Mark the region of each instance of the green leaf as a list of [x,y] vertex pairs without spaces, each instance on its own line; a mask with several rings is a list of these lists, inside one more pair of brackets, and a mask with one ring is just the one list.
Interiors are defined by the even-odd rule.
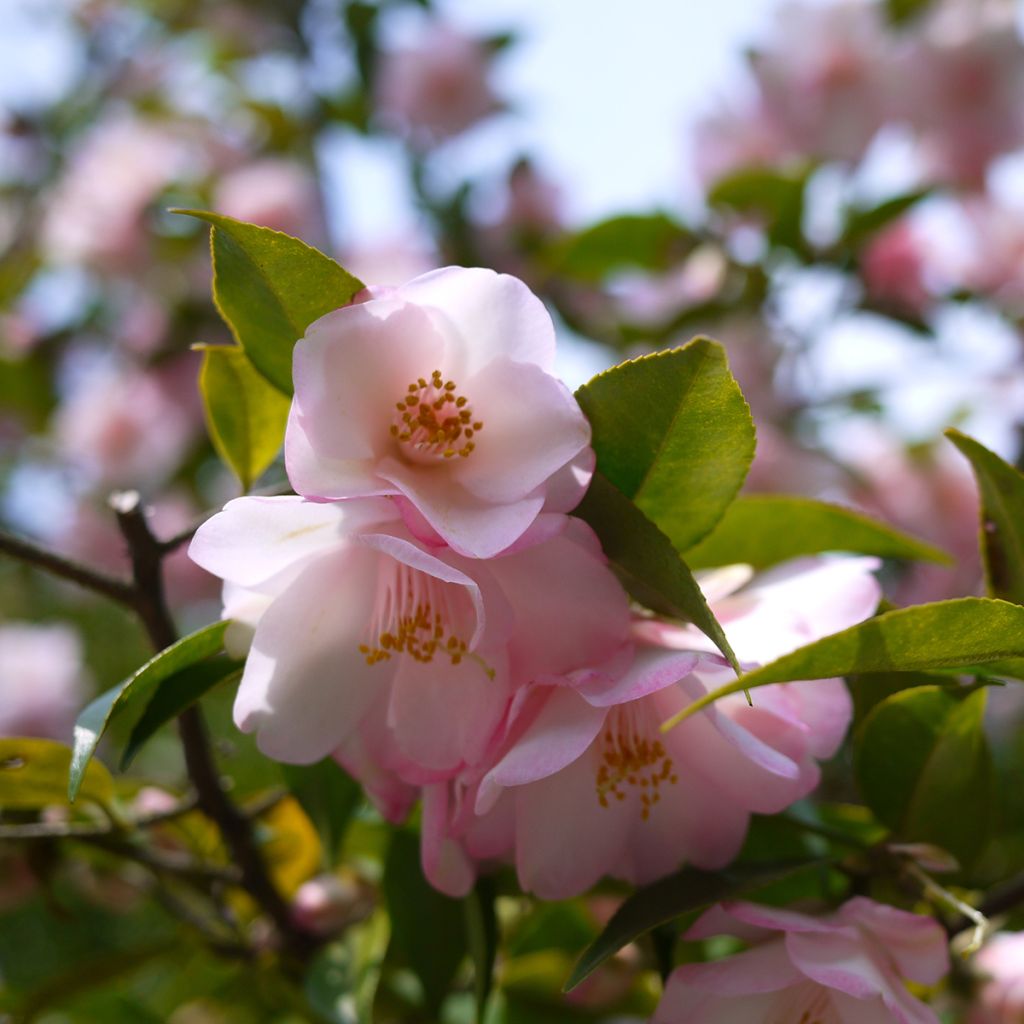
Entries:
[[389,935],[387,914],[378,908],[367,920],[347,929],[343,939],[330,944],[317,954],[306,975],[304,988],[308,1002],[319,1017],[330,1024],[373,1024],[373,1005]]
[[85,771],[103,734],[114,719],[134,715],[141,716],[160,684],[185,668],[221,651],[227,621],[220,621],[187,636],[157,654],[123,682],[95,698],[79,715],[74,728],[73,749],[67,783],[68,798],[73,802],[80,789]]
[[128,767],[143,745],[165,724],[175,718],[216,686],[239,679],[245,663],[221,654],[211,658],[188,666],[164,680],[160,683],[141,716],[132,729],[121,757],[119,768],[122,772]]
[[362,798],[362,788],[331,758],[326,758],[315,764],[309,765],[280,764],[285,784],[298,801],[317,830],[322,844],[326,868],[333,868],[348,825]]
[[669,540],[643,512],[600,473],[596,472],[586,494],[574,513],[588,523],[600,538],[604,552],[634,599],[652,610],[668,617],[690,621],[709,637],[739,673],[739,665],[722,629],[710,609],[692,572]]
[[492,878],[485,876],[480,878],[464,901],[467,942],[474,967],[474,992],[477,1024],[483,1024],[493,981],[494,968],[499,942],[499,931],[495,908],[496,888]]
[[274,459],[283,442],[290,403],[251,363],[243,349],[237,346],[210,346],[202,348],[203,358],[199,381],[209,433],[214,446],[220,456],[239,478],[243,490],[247,491]]
[[207,211],[174,210],[212,224],[211,245],[214,275],[213,296],[221,315],[257,370],[286,396],[292,393],[292,348],[310,324],[327,313],[347,304],[365,286],[336,262],[309,245],[286,234]]
[[805,248],[802,233],[802,225],[806,187],[809,176],[809,168],[786,171],[762,167],[752,167],[739,170],[718,181],[709,192],[708,201],[712,207],[726,208],[745,215],[754,214],[763,219],[769,239],[773,242],[800,251]]
[[449,898],[432,888],[424,876],[420,865],[419,840],[415,833],[405,829],[394,832],[385,865],[383,888],[391,920],[393,942],[406,962],[422,983],[428,1011],[435,1016],[468,949],[464,912],[460,901]]
[[[67,781],[72,752],[67,746],[50,740],[30,738],[1,738],[0,743],[0,809],[33,809],[55,804],[63,805],[68,801]],[[82,773],[78,788],[80,797],[108,807],[113,799],[113,781],[107,769],[97,761]]]
[[891,23],[898,24],[918,18],[932,5],[933,0],[885,0],[885,6],[887,14]]
[[862,796],[875,815],[903,840],[932,843],[952,853],[966,867],[974,862],[989,839],[993,802],[993,769],[983,726],[987,691],[983,687],[959,693],[954,687],[922,686],[896,693],[879,704],[866,719],[858,735],[855,758],[855,773]]
[[945,435],[968,459],[976,477],[981,499],[981,522],[980,541],[985,571],[986,591],[991,596],[1024,605],[1024,475],[973,439],[954,430],[948,430]]
[[673,218],[662,212],[644,215],[624,215],[611,218],[589,227],[560,241],[548,259],[553,272],[591,283],[599,283],[613,272],[627,268],[637,268],[648,271],[665,270],[686,256],[693,246],[693,236]]
[[660,528],[680,551],[685,551],[713,529],[741,487],[754,455],[755,433],[748,406],[728,368],[725,350],[716,342],[699,337],[684,347],[628,361],[600,374],[576,391],[576,396],[592,427],[598,469]]
[[933,193],[934,189],[927,188],[916,190],[890,198],[877,205],[865,208],[857,207],[850,208],[846,214],[846,221],[843,233],[843,243],[845,247],[855,248],[867,241],[875,234]]
[[803,647],[701,697],[661,727],[667,729],[726,695],[778,682],[821,679],[867,672],[923,672],[939,670],[986,671],[992,675],[1008,674],[1022,667],[1017,659],[1024,658],[1024,608],[1004,601],[984,598],[963,598],[893,610]]
[[711,534],[684,554],[693,569],[745,562],[757,569],[763,569],[792,558],[829,551],[853,552],[889,558],[917,559],[949,564],[950,557],[940,550],[850,509],[806,498],[774,495],[741,496],[731,504]]
[[801,860],[783,863],[736,865],[722,872],[708,872],[693,868],[685,868],[675,874],[636,891],[624,901],[598,937],[581,954],[565,986],[565,992],[573,989],[606,960],[628,944],[652,929],[688,912],[702,910],[719,901],[735,898],[777,881],[818,862],[814,860]]

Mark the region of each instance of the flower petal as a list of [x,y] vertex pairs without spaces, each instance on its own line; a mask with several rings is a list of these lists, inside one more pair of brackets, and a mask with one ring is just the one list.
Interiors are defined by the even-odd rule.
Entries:
[[893,960],[901,976],[923,985],[935,985],[949,972],[949,951],[945,933],[934,918],[905,911],[861,897],[854,897],[843,904],[838,913],[840,920],[866,928],[878,938],[887,953]]
[[403,656],[394,680],[388,718],[401,752],[420,766],[436,772],[454,772],[466,764],[475,764],[487,749],[500,723],[509,698],[507,670],[501,649],[471,655],[456,665],[440,654],[426,664]]
[[397,511],[384,500],[373,500],[357,503],[317,503],[293,496],[243,497],[228,502],[224,509],[199,527],[189,549],[189,555],[198,565],[217,576],[247,588],[254,587],[302,561],[340,546],[357,531],[371,525],[395,520]]
[[289,480],[301,495],[334,499],[388,493],[374,473],[375,461],[393,449],[390,430],[398,401],[406,397],[408,385],[428,376],[440,363],[444,344],[427,314],[414,306],[404,305],[389,296],[336,309],[311,325],[294,350],[295,394],[286,435],[285,458]]
[[516,863],[520,886],[543,899],[564,899],[580,894],[593,885],[621,860],[635,816],[633,808],[626,802],[611,800],[605,808],[598,802],[595,786],[597,768],[595,757],[589,753],[555,774],[523,787],[516,794]]
[[514,362],[505,355],[491,361],[466,383],[464,391],[470,398],[474,417],[483,422],[483,429],[474,435],[475,448],[469,456],[453,463],[453,473],[464,487],[479,498],[498,503],[519,500],[543,484],[589,445],[591,433],[589,423],[575,399],[563,383],[532,364]]
[[501,788],[526,785],[561,771],[582,756],[598,735],[605,719],[605,711],[590,706],[571,689],[563,687],[538,688],[533,699],[542,702],[531,723],[481,782],[476,811],[481,813],[492,804]]
[[543,496],[535,493],[519,501],[496,506],[469,494],[446,473],[426,472],[393,458],[384,458],[377,466],[378,475],[406,497],[449,545],[458,552],[472,558],[491,558],[509,547],[521,537],[536,519],[543,506]]
[[[441,330],[459,345],[459,371],[470,376],[496,356],[504,355],[519,362],[533,363],[550,372],[555,364],[555,333],[551,318],[543,304],[523,282],[514,277],[481,268],[446,267],[420,276],[395,289],[396,298],[428,308]],[[458,372],[453,364],[440,367],[447,373]]]
[[377,556],[356,547],[314,560],[268,608],[257,626],[234,707],[235,722],[243,732],[256,732],[258,746],[267,756],[281,761],[304,764],[316,762],[343,744],[370,707],[378,687],[387,680],[387,665],[368,666],[358,647],[366,630],[369,611],[365,596],[375,584]]

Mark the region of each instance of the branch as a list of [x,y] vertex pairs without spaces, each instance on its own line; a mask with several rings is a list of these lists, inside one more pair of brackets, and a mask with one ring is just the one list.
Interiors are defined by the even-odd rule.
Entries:
[[16,559],[105,596],[123,605],[134,606],[135,590],[129,582],[108,575],[41,547],[28,540],[0,530],[0,550]]
[[[242,885],[276,925],[286,946],[304,961],[320,943],[317,937],[295,925],[288,905],[271,878],[253,833],[251,821],[228,797],[223,788],[210,749],[205,725],[198,707],[194,705],[179,715],[178,721],[188,775],[195,789],[199,808],[216,824],[240,874]],[[112,496],[111,503],[128,546],[133,570],[135,599],[133,606],[142,619],[154,647],[160,651],[178,639],[164,595],[162,573],[163,547],[150,530],[137,492],[123,492]]]

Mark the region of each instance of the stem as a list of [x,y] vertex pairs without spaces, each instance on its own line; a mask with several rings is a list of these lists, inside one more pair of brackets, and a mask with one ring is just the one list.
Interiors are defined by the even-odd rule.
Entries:
[[108,575],[41,547],[23,538],[0,530],[0,551],[31,565],[105,596],[123,605],[133,606],[135,601],[135,590],[129,582]]
[[[211,753],[204,722],[198,707],[192,706],[179,715],[178,722],[188,775],[195,789],[199,808],[216,824],[240,874],[242,885],[275,923],[287,947],[301,959],[306,959],[318,944],[317,938],[294,925],[288,905],[271,878],[256,841],[249,818],[237,808],[224,791]],[[165,598],[162,575],[163,547],[152,533],[146,520],[139,496],[135,491],[112,495],[111,502],[129,549],[134,577],[134,608],[142,620],[155,648],[160,651],[176,641],[177,635]]]
[[967,928],[973,928],[972,936],[969,943],[963,950],[963,956],[967,957],[975,953],[981,948],[989,928],[988,917],[981,911],[971,906],[932,879],[914,861],[909,861],[904,864],[905,869],[920,885],[925,895],[953,909],[960,915],[957,922],[949,926],[948,931],[950,935],[957,934]]

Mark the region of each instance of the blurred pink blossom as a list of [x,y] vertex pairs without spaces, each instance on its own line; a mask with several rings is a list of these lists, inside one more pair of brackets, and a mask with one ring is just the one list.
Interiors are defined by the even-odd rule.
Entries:
[[901,81],[895,93],[901,104],[901,114],[920,135],[935,178],[974,189],[983,187],[988,166],[995,157],[1024,145],[1024,45],[1017,31],[1012,4],[948,0],[935,6],[923,26],[910,37],[909,51],[900,64]]
[[317,181],[312,172],[297,160],[273,157],[267,157],[242,166],[227,173],[218,182],[213,201],[214,210],[239,220],[278,230],[302,239],[312,245],[323,246],[327,243],[324,214]]
[[722,960],[684,964],[671,974],[651,1024],[725,1024],[726,1020],[752,1024],[773,1024],[777,1021],[828,1022],[851,1024],[939,1024],[938,1015],[909,993],[903,979],[922,985],[936,985],[950,969],[945,931],[933,918],[910,913],[857,896],[843,904],[834,914],[820,917],[748,903],[723,903],[708,910],[684,936],[695,941],[729,934],[750,943],[750,949]]
[[110,368],[88,375],[58,409],[54,427],[57,446],[61,455],[97,486],[126,486],[146,489],[161,484],[170,477],[200,433],[200,420],[192,377],[196,369],[192,360],[186,357],[181,361],[150,370]]
[[489,83],[493,52],[484,40],[463,33],[447,25],[434,22],[414,45],[384,53],[378,70],[375,98],[377,113],[384,124],[406,135],[415,146],[424,147],[443,142],[463,132],[502,107]]
[[739,107],[720,103],[717,108],[699,118],[693,128],[694,167],[700,184],[709,189],[717,182],[733,173],[746,168],[767,167],[781,167],[799,157],[792,147],[780,126],[775,124],[766,111],[755,105]]
[[885,227],[871,238],[861,254],[860,271],[867,296],[881,307],[920,317],[927,309],[932,299],[926,284],[927,255],[926,243],[920,236],[911,220],[903,218]]
[[1024,1018],[1024,932],[1000,932],[991,936],[971,962],[974,974],[981,980],[972,1005],[966,1017],[966,1024],[1016,1024]]
[[886,521],[947,551],[955,559],[952,566],[915,562],[893,589],[893,597],[899,604],[913,604],[978,593],[982,577],[977,542],[979,518],[977,490],[968,462],[946,442],[930,449],[908,450],[904,443],[876,428],[859,429],[856,443],[851,445],[847,461],[863,482],[850,493],[854,502]]
[[129,273],[135,271],[148,250],[149,240],[144,218],[150,203],[170,184],[182,176],[199,177],[205,164],[202,152],[184,134],[154,121],[144,121],[132,115],[116,115],[93,126],[72,152],[69,162],[47,204],[40,237],[47,256],[58,262],[84,263],[102,270]]
[[0,626],[0,684],[2,691],[0,702],[0,736],[32,736],[70,742],[75,718],[84,701],[87,690],[82,648],[78,635],[71,627],[60,624],[46,625],[30,623],[8,622]]
[[761,115],[781,134],[790,150],[812,157],[858,162],[889,114],[887,92],[889,42],[880,5],[862,0],[840,0],[826,5],[790,1],[779,10],[772,40],[751,55],[751,65],[760,93]]

